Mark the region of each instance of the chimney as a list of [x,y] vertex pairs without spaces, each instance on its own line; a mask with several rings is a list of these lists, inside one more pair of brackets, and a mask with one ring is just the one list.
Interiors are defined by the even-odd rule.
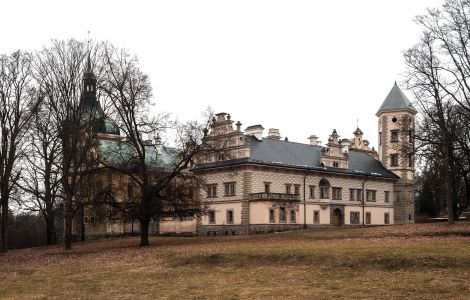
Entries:
[[317,145],[318,141],[317,142],[318,137],[316,135],[312,135],[308,138],[310,141],[310,145]]
[[245,130],[245,134],[247,135],[251,135],[253,136],[260,141],[262,140],[263,130],[264,132],[264,127],[261,126],[263,125],[254,125],[247,127]]
[[268,132],[268,136],[266,136],[270,139],[276,140],[280,140],[281,136],[280,135],[279,129],[270,128]]

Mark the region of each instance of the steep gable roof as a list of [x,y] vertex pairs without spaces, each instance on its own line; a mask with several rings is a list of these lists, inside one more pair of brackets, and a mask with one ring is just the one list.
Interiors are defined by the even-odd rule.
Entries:
[[407,109],[411,110],[415,112],[416,111],[412,104],[398,86],[396,82],[392,88],[379,109],[376,114],[377,115],[383,111],[394,110]]

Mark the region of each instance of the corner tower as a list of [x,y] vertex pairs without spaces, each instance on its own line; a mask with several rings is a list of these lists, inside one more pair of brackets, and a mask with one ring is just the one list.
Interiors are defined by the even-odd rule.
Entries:
[[394,218],[395,224],[414,223],[414,194],[413,190],[414,174],[414,145],[413,141],[414,131],[414,117],[417,112],[411,103],[395,82],[391,90],[383,102],[376,114],[378,118],[379,146],[378,150],[379,154],[379,159],[385,167],[400,177],[394,186],[392,198],[394,204],[395,210]]

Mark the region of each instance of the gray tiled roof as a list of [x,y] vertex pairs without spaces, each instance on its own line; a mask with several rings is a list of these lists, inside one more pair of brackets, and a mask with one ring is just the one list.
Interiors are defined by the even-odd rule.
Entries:
[[326,172],[343,173],[359,175],[364,175],[394,179],[399,179],[396,175],[384,168],[380,161],[377,160],[365,153],[351,150],[349,153],[349,165],[348,169],[328,167],[322,166],[320,159],[322,146],[319,146],[271,139],[263,138],[261,142],[250,136],[244,136],[251,145],[250,157],[246,158],[222,161],[200,165],[194,169],[202,169],[249,163],[276,166],[314,170]]
[[376,114],[377,115],[381,112],[383,111],[401,109],[409,109],[413,111],[416,111],[412,104],[398,86],[396,82],[392,88],[379,109]]

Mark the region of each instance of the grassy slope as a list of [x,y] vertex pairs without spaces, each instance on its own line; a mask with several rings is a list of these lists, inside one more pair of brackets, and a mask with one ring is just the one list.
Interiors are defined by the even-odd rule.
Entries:
[[12,251],[0,257],[0,298],[162,298],[179,299],[184,298],[205,299],[220,298],[227,299],[250,298],[339,298],[360,299],[369,298],[424,299],[450,297],[457,299],[470,298],[470,222],[450,226],[443,224],[406,225],[400,226],[296,232],[252,236],[197,238],[151,238],[152,247],[137,248],[138,240],[134,238],[110,240],[77,244],[72,251],[67,252],[58,247],[49,247]]

